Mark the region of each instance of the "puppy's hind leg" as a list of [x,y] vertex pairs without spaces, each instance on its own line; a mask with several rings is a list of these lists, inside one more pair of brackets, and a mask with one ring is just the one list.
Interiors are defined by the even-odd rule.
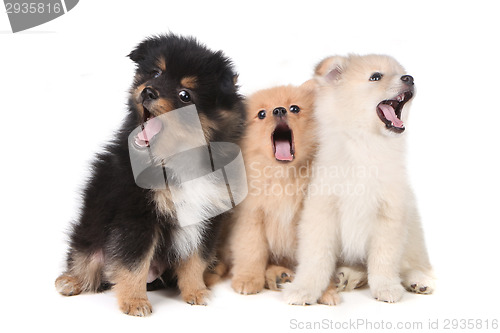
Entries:
[[367,273],[365,268],[352,266],[341,266],[336,270],[335,276],[333,280],[335,284],[339,291],[347,292],[357,288],[360,288],[367,284]]
[[435,279],[433,274],[429,272],[424,272],[417,270],[408,270],[403,273],[403,285],[408,291],[420,294],[432,294],[435,289]]
[[265,275],[265,287],[268,289],[278,291],[283,287],[284,283],[288,283],[293,281],[294,275],[293,271],[285,267],[281,266],[273,265],[269,265],[266,270]]
[[328,287],[322,295],[318,300],[318,303],[321,304],[332,306],[339,304],[341,300],[338,292],[338,288],[333,280],[332,280],[329,285]]
[[336,260],[338,251],[337,232],[337,212],[332,198],[325,196],[316,196],[307,198],[298,228],[298,235],[299,241],[297,254],[298,256],[298,265],[294,281],[290,285],[285,287],[285,298],[289,304],[300,305],[312,304],[316,303],[328,286],[335,270]]
[[219,282],[225,277],[229,270],[228,266],[223,262],[219,262],[214,266],[216,267],[210,268],[210,267],[206,270],[205,271],[203,277],[205,284],[208,288],[210,288]]
[[95,253],[87,254],[82,253],[72,249],[68,255],[67,264],[67,271],[56,279],[55,284],[57,291],[64,296],[71,296],[80,294],[82,292],[97,292],[102,282],[102,272],[104,261],[102,251],[96,251]]
[[82,284],[79,279],[67,273],[61,275],[56,279],[55,283],[56,289],[61,295],[66,296],[72,296],[80,294],[83,290],[82,288]]

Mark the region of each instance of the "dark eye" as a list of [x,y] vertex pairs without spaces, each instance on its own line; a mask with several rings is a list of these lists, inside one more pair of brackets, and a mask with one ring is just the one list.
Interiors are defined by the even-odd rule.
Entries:
[[300,110],[300,108],[296,105],[291,105],[290,108],[290,112],[294,113],[298,113]]
[[181,90],[178,95],[179,95],[180,100],[184,103],[189,103],[191,101],[191,97],[189,93],[185,90]]
[[154,78],[158,78],[162,73],[161,70],[155,70],[151,73]]
[[376,73],[373,73],[369,80],[372,81],[378,81],[382,79],[383,76],[384,75],[378,72],[374,72]]
[[264,119],[266,116],[266,111],[264,110],[262,110],[258,112],[258,118],[260,119]]

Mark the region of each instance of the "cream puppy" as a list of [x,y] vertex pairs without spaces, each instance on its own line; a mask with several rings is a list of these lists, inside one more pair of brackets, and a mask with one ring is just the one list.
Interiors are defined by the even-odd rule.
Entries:
[[294,282],[285,289],[285,297],[290,304],[315,304],[329,284],[339,261],[348,265],[363,264],[366,268],[372,296],[380,301],[393,302],[399,301],[406,289],[418,293],[432,293],[434,289],[434,279],[424,242],[423,234],[414,196],[407,179],[405,162],[406,128],[409,104],[415,92],[413,79],[392,57],[377,55],[358,56],[350,55],[346,57],[336,56],[325,59],[316,67],[315,78],[319,86],[315,109],[315,114],[318,124],[319,149],[316,159],[316,167],[299,224],[298,266]]

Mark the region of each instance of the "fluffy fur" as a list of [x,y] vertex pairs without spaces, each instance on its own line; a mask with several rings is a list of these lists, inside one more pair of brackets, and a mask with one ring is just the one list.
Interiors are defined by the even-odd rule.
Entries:
[[[352,55],[345,57],[336,56],[325,59],[316,68],[316,81],[320,85],[314,114],[318,120],[319,149],[315,163],[318,171],[312,178],[309,195],[305,202],[299,228],[298,266],[294,282],[286,288],[285,297],[290,304],[314,304],[327,287],[338,262],[350,264],[361,264],[366,267],[368,281],[373,297],[381,301],[396,302],[403,296],[404,288],[419,293],[431,293],[434,288],[433,274],[424,243],[423,234],[414,196],[407,179],[405,161],[405,138],[404,125],[407,121],[409,104],[414,93],[413,80],[393,58],[387,56],[373,55],[363,56]],[[398,118],[381,112],[384,103],[393,105],[395,110],[402,111]],[[358,271],[354,271],[358,280],[363,278]]]
[[[247,105],[247,128],[242,144],[242,150],[245,162],[249,187],[249,193],[246,199],[236,210],[236,221],[231,234],[229,242],[232,255],[232,287],[236,292],[244,294],[254,294],[266,287],[277,291],[283,283],[292,280],[294,268],[296,264],[296,230],[300,212],[305,194],[316,146],[315,135],[315,124],[313,118],[314,84],[308,82],[299,87],[291,86],[281,86],[259,91],[249,97]],[[284,141],[286,151],[279,151],[280,140]]]
[[[220,52],[213,52],[193,39],[169,34],[146,39],[128,55],[137,65],[134,83],[130,91],[129,110],[125,120],[114,141],[106,147],[106,152],[98,155],[93,165],[93,172],[83,194],[83,205],[80,218],[74,224],[71,232],[66,271],[56,281],[56,288],[62,294],[68,296],[86,292],[96,292],[113,286],[121,310],[129,315],[144,316],[150,314],[152,309],[146,294],[147,283],[158,287],[164,281],[176,280],[184,300],[192,304],[205,304],[208,291],[203,281],[203,272],[212,259],[216,240],[222,216],[206,219],[201,223],[181,227],[171,199],[172,194],[189,197],[194,190],[200,197],[195,206],[192,200],[187,202],[186,210],[203,217],[203,209],[212,204],[208,199],[209,184],[200,184],[195,188],[184,188],[171,183],[168,190],[149,190],[138,187],[134,181],[128,149],[128,136],[138,126],[143,126],[147,120],[178,108],[192,104],[196,105],[206,140],[238,143],[243,129],[245,115],[241,96],[237,92],[234,73],[230,60]],[[177,130],[176,134],[186,142],[197,139],[195,135],[185,130]],[[151,149],[152,158],[162,163],[155,152]]]

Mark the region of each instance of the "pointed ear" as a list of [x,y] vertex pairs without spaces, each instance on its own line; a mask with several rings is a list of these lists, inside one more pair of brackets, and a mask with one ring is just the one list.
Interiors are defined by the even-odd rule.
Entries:
[[138,62],[142,60],[143,60],[139,51],[138,48],[136,48],[127,55],[131,60],[137,63]]
[[159,43],[159,38],[147,38],[139,44],[128,54],[128,57],[135,62],[138,63],[144,60],[149,52],[148,51],[152,48],[156,47]]
[[315,93],[318,86],[317,82],[313,79],[309,79],[300,85],[299,87],[309,92],[310,93]]
[[225,94],[231,94],[235,92],[236,92],[237,88],[236,81],[237,83],[238,75],[234,73],[231,69],[227,69],[220,77],[219,80],[219,86],[221,91]]
[[342,68],[338,66],[336,66],[336,67],[330,70],[324,77],[328,82],[333,82],[339,80],[341,76],[342,72]]
[[318,79],[320,78],[325,81],[329,83],[336,81],[340,79],[344,70],[345,58],[340,56],[333,56],[327,58],[323,60],[316,66],[315,70],[315,74]]
[[131,60],[137,63],[145,59],[145,55],[144,53],[146,48],[142,46],[145,43],[141,43],[133,50],[127,55]]

